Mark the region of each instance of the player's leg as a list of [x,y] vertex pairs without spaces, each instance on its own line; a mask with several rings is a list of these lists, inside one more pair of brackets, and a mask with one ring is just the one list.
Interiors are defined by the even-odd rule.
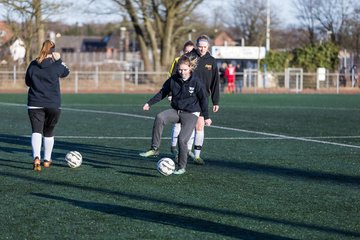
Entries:
[[235,95],[236,92],[235,87],[235,82],[234,81],[232,87],[232,91]]
[[192,132],[191,136],[187,144],[188,148],[188,152],[189,158],[190,156],[193,160],[195,157],[195,156],[193,152],[192,153],[192,149],[194,142],[196,133],[195,128],[194,128]]
[[33,160],[33,169],[36,171],[41,171],[41,154],[42,140],[43,130],[45,119],[45,114],[44,109],[28,109],[28,114],[31,124],[32,130],[31,141]]
[[173,173],[175,174],[181,174],[185,173],[187,162],[188,149],[187,144],[195,127],[197,120],[198,116],[192,113],[185,112],[181,112],[183,113],[180,113],[181,123],[182,127],[180,132],[178,141],[179,147],[179,165],[178,169]]
[[178,152],[178,146],[177,148],[178,140],[178,136],[180,132],[181,128],[181,124],[179,123],[175,123],[173,126],[172,130],[171,139],[171,149],[170,149],[172,154],[173,154],[175,158],[177,158]]
[[50,167],[50,166],[52,162],[52,158],[51,158],[54,145],[54,130],[57,123],[60,117],[61,111],[61,109],[52,108],[50,109],[45,109],[46,115],[45,115],[44,136],[43,143],[44,141],[44,167]]
[[194,162],[197,164],[203,165],[204,163],[203,159],[200,156],[204,140],[204,128],[205,124],[204,117],[202,116],[200,116],[197,121],[196,127],[196,131],[194,145],[194,149],[195,157]]
[[179,121],[179,116],[177,111],[173,109],[169,109],[157,114],[157,115],[154,122],[152,132],[152,142],[150,150],[146,152],[140,153],[140,156],[146,157],[155,156],[159,155],[159,151],[158,149],[160,146],[161,138],[163,131],[165,125],[169,123],[175,123]]

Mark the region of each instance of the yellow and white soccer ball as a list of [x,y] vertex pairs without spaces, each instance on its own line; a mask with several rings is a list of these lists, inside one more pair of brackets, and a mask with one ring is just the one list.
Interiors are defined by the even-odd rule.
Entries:
[[175,162],[171,159],[166,157],[161,159],[157,162],[157,168],[158,172],[165,176],[168,176],[172,174],[175,170]]
[[71,168],[76,168],[80,166],[81,166],[82,162],[82,155],[77,151],[71,151],[67,153],[65,157],[65,161],[66,161],[68,166]]

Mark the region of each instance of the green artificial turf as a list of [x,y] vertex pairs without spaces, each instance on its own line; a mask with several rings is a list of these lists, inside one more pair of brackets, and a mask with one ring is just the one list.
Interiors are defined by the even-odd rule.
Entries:
[[[170,157],[170,125],[165,128],[159,157],[147,159],[137,155],[149,148],[153,119],[158,112],[170,106],[166,99],[151,108],[149,112],[142,111],[142,106],[152,95],[108,94],[96,94],[62,95],[62,115],[57,127],[52,167],[38,172],[33,172],[30,139],[31,131],[26,108],[26,94],[0,94],[1,117],[0,122],[0,226],[1,230],[0,239],[272,239],[360,239],[360,95],[261,95],[222,95],[219,114],[210,113],[214,125],[205,129],[205,140],[202,155],[206,162],[205,166],[198,166],[189,161],[185,175],[164,177],[156,171],[156,162],[162,157]],[[65,153],[72,150],[79,151],[83,157],[83,164],[77,169],[70,169],[64,160]]]

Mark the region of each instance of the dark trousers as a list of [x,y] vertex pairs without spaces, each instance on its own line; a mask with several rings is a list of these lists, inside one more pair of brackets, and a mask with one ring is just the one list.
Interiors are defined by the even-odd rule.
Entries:
[[157,114],[156,118],[154,122],[152,134],[152,148],[159,148],[163,131],[165,125],[169,123],[181,123],[181,130],[178,137],[179,155],[179,168],[186,168],[188,151],[187,144],[195,127],[198,118],[195,114],[187,112],[182,111],[178,111],[174,109],[169,109],[164,111]]

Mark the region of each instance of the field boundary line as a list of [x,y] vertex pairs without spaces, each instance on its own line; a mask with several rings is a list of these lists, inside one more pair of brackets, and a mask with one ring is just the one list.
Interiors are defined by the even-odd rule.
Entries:
[[[355,148],[360,149],[360,146],[333,142],[313,139],[301,137],[296,137],[279,134],[277,134],[255,131],[242,129],[212,125],[208,127],[213,128],[224,130],[228,130],[231,131],[248,133],[266,136],[279,138],[284,139],[302,141],[307,142],[311,142],[328,145],[332,145],[351,148]],[[154,117],[144,116],[144,115],[124,113],[98,110],[84,109],[68,108],[66,107],[61,109],[63,110],[79,112],[98,113],[104,114],[124,116],[139,118],[148,119],[154,119]],[[8,103],[0,102],[1,105],[15,106],[19,106],[26,107],[26,105],[24,104]]]
[[360,149],[360,146],[347,144],[339,143],[334,142],[324,141],[313,139],[301,137],[295,137],[279,134],[266,133],[264,132],[255,131],[240,129],[227,127],[215,126],[211,126],[209,127],[225,130],[229,130],[233,131],[249,133],[254,134],[263,135],[272,137],[276,137],[284,139],[295,140],[308,142],[312,142],[316,143],[333,145],[345,147],[356,148]]

